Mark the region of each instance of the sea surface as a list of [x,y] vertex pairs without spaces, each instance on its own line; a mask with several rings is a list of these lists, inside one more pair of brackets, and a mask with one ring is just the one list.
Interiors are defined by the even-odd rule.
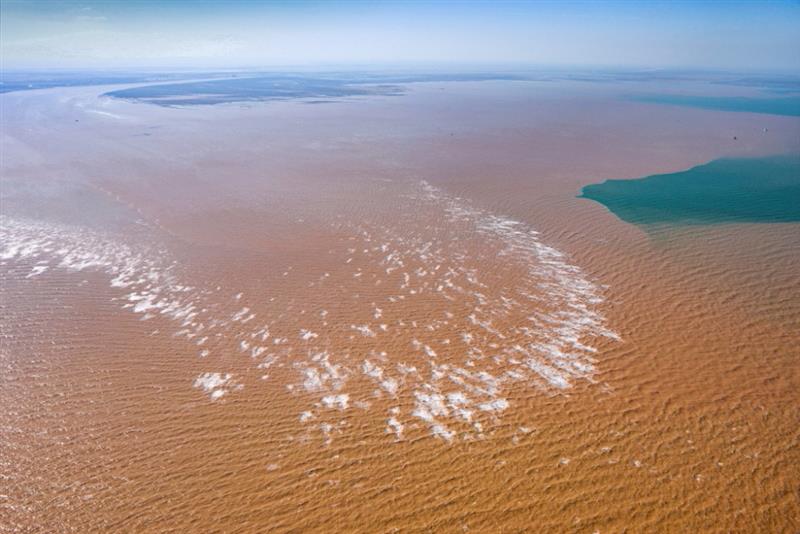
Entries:
[[256,102],[285,99],[306,99],[311,103],[327,103],[334,99],[371,95],[392,96],[402,95],[406,89],[404,84],[428,82],[458,82],[524,79],[520,76],[500,73],[444,74],[413,74],[337,73],[300,75],[296,73],[252,73],[247,75],[200,81],[146,85],[108,92],[107,96],[166,106],[209,105],[229,103]]
[[588,185],[583,188],[581,196],[601,203],[626,222],[642,225],[666,224],[765,223],[800,222],[800,154],[784,156],[720,159],[681,172],[656,175],[634,180],[609,180],[599,184]]
[[4,114],[0,147],[0,530],[11,532],[621,532],[792,532],[800,529],[800,424],[800,237],[795,198],[800,120],[793,115],[712,110],[637,101],[630,94],[769,95],[794,81],[699,73],[308,73],[252,73],[246,82],[215,72],[196,79],[71,80],[60,86],[21,87],[0,94]]
[[[719,96],[697,95],[661,94],[636,96],[635,99],[644,102],[676,106],[685,106],[703,109],[737,112],[758,113],[792,116],[800,116],[800,96],[793,95],[789,96]],[[796,88],[793,92],[797,92]]]

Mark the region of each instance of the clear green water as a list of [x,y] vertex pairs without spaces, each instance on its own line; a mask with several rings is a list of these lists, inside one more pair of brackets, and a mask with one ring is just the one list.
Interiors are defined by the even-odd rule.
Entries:
[[765,223],[800,222],[800,154],[755,158],[721,159],[680,172],[656,175],[630,180],[609,180],[602,183],[585,186],[579,196],[601,203],[622,220],[637,225],[672,224],[711,224],[731,222]]
[[800,116],[800,96],[770,97],[728,97],[706,96],[674,95],[651,95],[632,97],[636,101],[659,104],[675,105],[724,111],[760,113],[789,116]]

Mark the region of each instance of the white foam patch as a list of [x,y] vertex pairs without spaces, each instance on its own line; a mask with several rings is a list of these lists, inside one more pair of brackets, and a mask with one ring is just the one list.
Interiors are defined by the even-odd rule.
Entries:
[[303,383],[306,391],[313,391],[322,390],[323,384],[319,371],[315,368],[308,368],[304,370],[305,374],[305,379]]
[[232,375],[227,373],[207,372],[199,375],[194,381],[194,387],[202,390],[209,395],[212,400],[217,400],[224,396],[229,391],[228,387],[232,386]]
[[380,382],[380,386],[383,390],[391,395],[396,395],[399,388],[399,384],[397,380],[393,378],[386,378]]
[[451,442],[455,436],[455,432],[451,431],[443,425],[439,424],[432,424],[431,427],[431,434],[448,442]]
[[310,331],[308,330],[302,329],[300,332],[300,338],[305,341],[308,341],[318,337],[318,334]]
[[322,398],[321,400],[324,406],[328,408],[336,408],[340,410],[345,410],[348,408],[349,398],[349,394],[339,394],[335,395],[329,395]]
[[387,421],[387,425],[386,432],[395,434],[397,440],[402,439],[403,435],[404,425],[400,423],[398,419],[394,417],[390,417]]
[[43,273],[48,270],[49,266],[47,265],[37,265],[33,267],[28,275],[26,275],[26,278],[32,278],[37,276]]
[[305,411],[300,414],[299,419],[301,423],[304,423],[315,418],[311,411]]
[[509,407],[509,403],[504,399],[494,399],[494,400],[487,402],[482,403],[478,405],[478,408],[483,411],[492,412],[500,412],[504,411]]
[[375,332],[367,325],[351,325],[352,329],[357,331],[366,337],[375,337]]

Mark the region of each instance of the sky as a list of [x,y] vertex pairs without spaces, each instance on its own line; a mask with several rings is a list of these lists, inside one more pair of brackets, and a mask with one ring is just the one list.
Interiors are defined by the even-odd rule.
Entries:
[[680,1],[665,2],[541,1],[394,1],[120,0],[84,1],[62,0],[1,0],[0,5],[0,68],[239,68],[279,66],[443,64],[458,65],[507,64],[546,66],[721,69],[745,71],[800,71],[800,1]]

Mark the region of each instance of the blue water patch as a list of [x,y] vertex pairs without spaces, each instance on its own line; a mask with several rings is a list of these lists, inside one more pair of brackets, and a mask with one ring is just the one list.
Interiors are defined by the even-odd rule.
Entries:
[[691,107],[704,109],[737,112],[746,112],[790,116],[800,116],[800,96],[762,97],[705,96],[678,95],[668,94],[659,94],[655,95],[645,95],[630,97],[630,99],[640,102]]
[[602,183],[584,186],[579,197],[593,200],[602,204],[623,221],[642,226],[665,224],[695,225],[738,222],[755,223],[773,223],[800,222],[800,154],[755,158],[724,158],[677,173],[654,175],[632,180],[608,180]]

